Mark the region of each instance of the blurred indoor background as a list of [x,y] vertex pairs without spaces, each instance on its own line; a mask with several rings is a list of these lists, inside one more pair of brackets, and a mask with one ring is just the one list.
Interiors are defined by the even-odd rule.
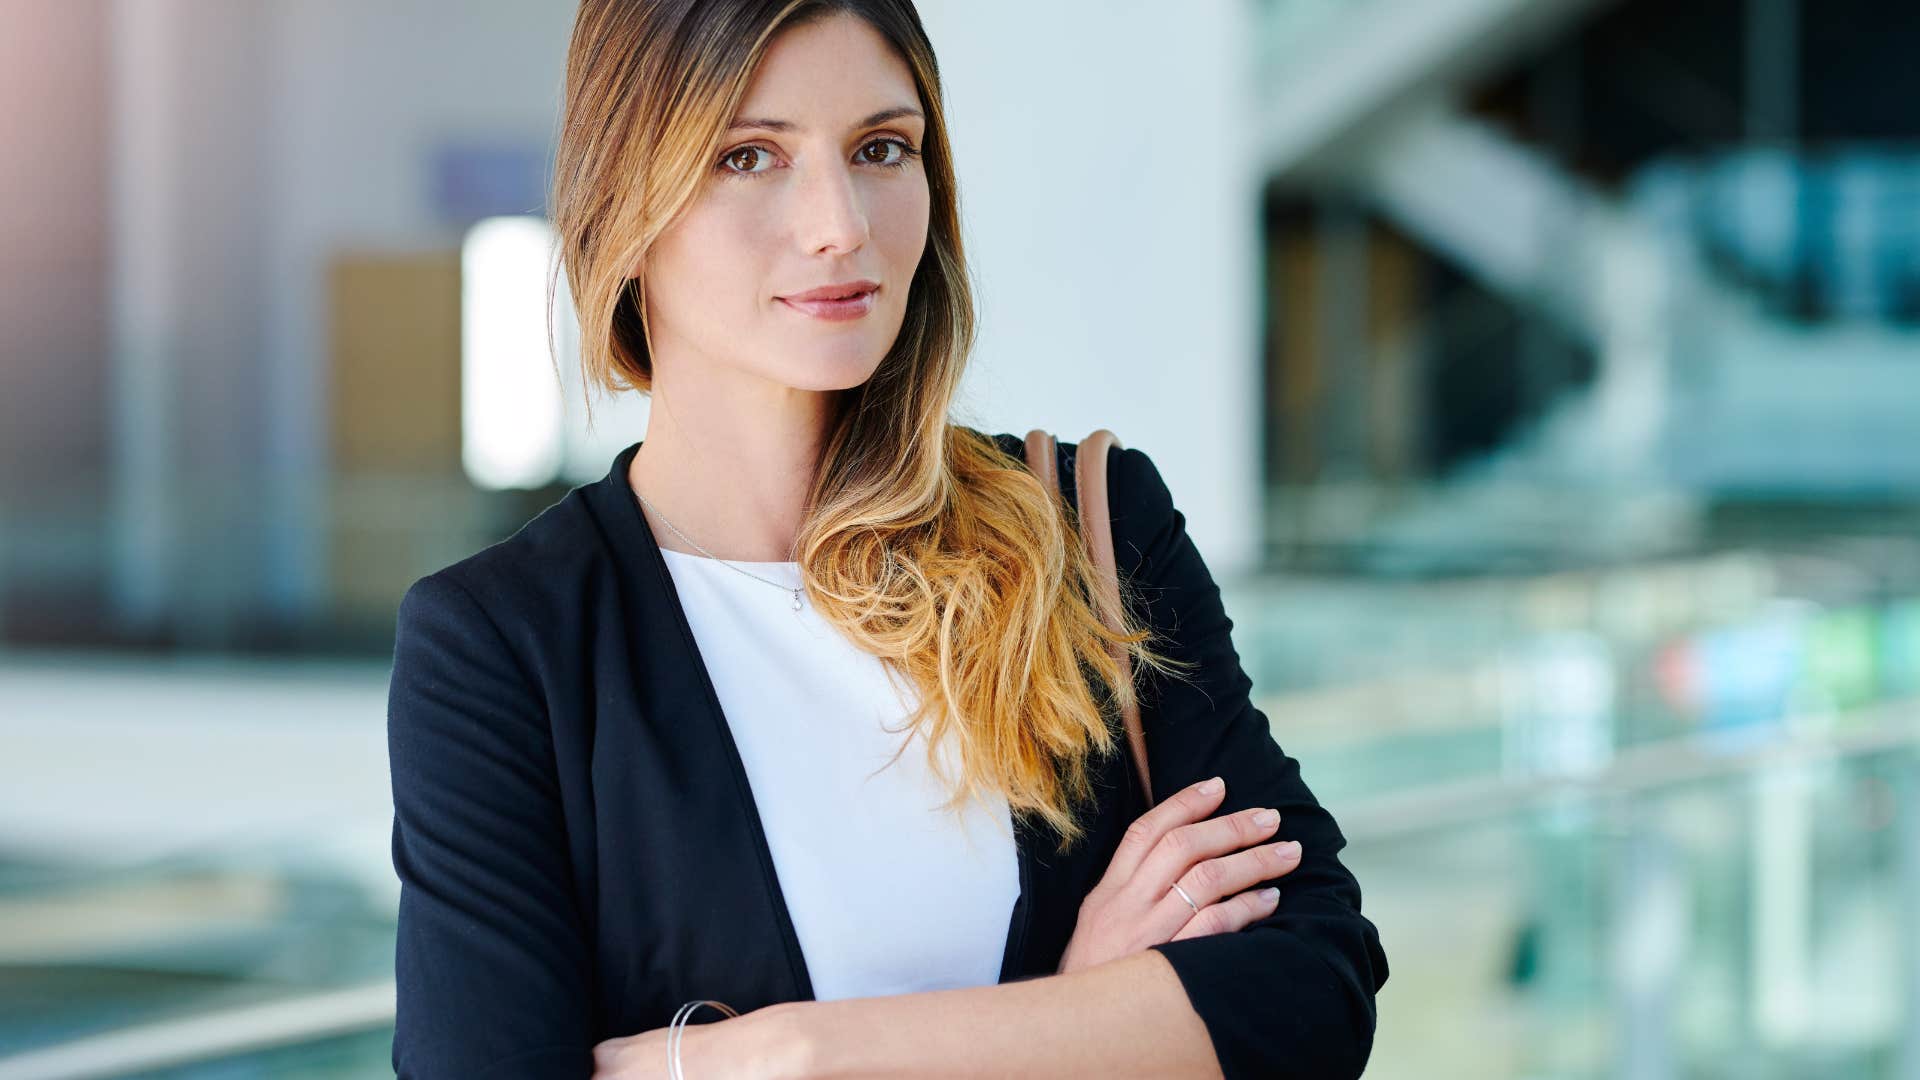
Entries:
[[[946,79],[983,332],[958,419],[990,431],[1110,429],[1157,460],[1222,586],[1259,705],[1337,819],[1390,959],[1370,1077],[1920,1078],[1920,8],[1893,0],[921,0]],[[546,352],[544,202],[572,4],[555,0],[0,0],[0,1078],[389,1076],[394,901],[383,711],[396,603],[409,582],[504,537],[645,433],[645,401],[599,399],[586,426],[577,375]]]

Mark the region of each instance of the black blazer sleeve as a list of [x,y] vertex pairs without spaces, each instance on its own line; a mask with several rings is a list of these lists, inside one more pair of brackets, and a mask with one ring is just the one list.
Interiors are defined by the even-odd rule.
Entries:
[[394,813],[391,857],[401,885],[395,967],[399,992],[392,1064],[399,1078],[588,1077],[592,1071],[590,953],[572,887],[550,735],[542,700],[494,623],[466,589],[444,571],[415,582],[401,602],[389,696],[388,737]]
[[1148,670],[1143,708],[1157,797],[1218,774],[1227,784],[1220,815],[1258,806],[1274,806],[1283,817],[1274,840],[1294,839],[1302,843],[1302,862],[1287,876],[1261,883],[1282,889],[1276,912],[1236,933],[1185,939],[1151,946],[1169,960],[1208,1030],[1226,1080],[1260,1077],[1333,1078],[1360,1076],[1369,1056],[1376,1022],[1375,996],[1389,969],[1374,925],[1362,915],[1360,886],[1338,859],[1345,837],[1302,780],[1298,763],[1275,743],[1267,717],[1249,700],[1251,685],[1235,650],[1219,590],[1185,529],[1185,522],[1152,460],[1137,448],[1109,449],[1110,493],[1118,566],[1142,592],[1134,613],[1161,633],[1164,651],[1197,664],[1184,681]]

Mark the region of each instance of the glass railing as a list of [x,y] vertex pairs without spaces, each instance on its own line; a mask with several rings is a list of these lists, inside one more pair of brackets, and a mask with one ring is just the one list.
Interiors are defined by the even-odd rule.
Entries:
[[1908,706],[1897,731],[1870,743],[1816,739],[1677,769],[1657,758],[1623,760],[1576,788],[1498,789],[1423,806],[1402,799],[1392,816],[1349,815],[1347,861],[1365,887],[1365,908],[1380,928],[1393,972],[1379,1002],[1381,1022],[1370,1074],[1384,1076],[1557,1077],[1874,1077],[1906,1075],[1920,1048],[1914,1017],[1920,956],[1911,946],[1920,884],[1920,707]]
[[1920,545],[1892,538],[1871,547],[1872,560],[1752,551],[1540,576],[1424,584],[1347,578],[1240,585],[1226,596],[1241,653],[1280,745],[1314,764],[1315,790],[1342,803],[1436,785],[1581,777],[1636,747],[1681,747],[1709,754],[1809,735],[1845,735],[1853,725],[1920,696],[1920,581],[1912,576]]
[[364,871],[334,873],[277,851],[227,847],[114,868],[81,870],[19,858],[0,859],[0,1042],[0,1075],[8,1078],[104,1076],[369,1076],[384,1070],[391,1036],[394,918],[385,894],[366,888]]

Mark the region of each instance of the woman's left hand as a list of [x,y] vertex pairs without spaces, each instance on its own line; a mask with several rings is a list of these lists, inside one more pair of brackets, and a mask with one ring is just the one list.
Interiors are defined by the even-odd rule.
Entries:
[[[684,1024],[680,1039],[680,1064],[686,1080],[741,1076],[793,1079],[804,1075],[804,1048],[791,1014],[805,1003],[785,1003],[715,1022]],[[670,1075],[667,1062],[667,1028],[663,1027],[631,1036],[609,1039],[596,1044],[593,1050],[595,1069],[591,1080],[666,1080]]]

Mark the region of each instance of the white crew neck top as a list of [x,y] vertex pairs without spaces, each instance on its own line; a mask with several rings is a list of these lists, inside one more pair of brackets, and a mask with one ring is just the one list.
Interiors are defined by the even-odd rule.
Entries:
[[[823,1001],[997,983],[1013,906],[1019,895],[1017,856],[1005,797],[970,803],[961,819],[939,809],[950,793],[926,763],[924,739],[918,732],[893,764],[888,761],[908,736],[901,728],[915,698],[912,685],[848,641],[806,602],[795,612],[790,590],[803,583],[798,562],[731,563],[786,587],[787,592],[711,558],[660,548],[748,775],[788,910],[806,961],[816,999]],[[948,742],[941,756],[950,776],[958,776]]]

